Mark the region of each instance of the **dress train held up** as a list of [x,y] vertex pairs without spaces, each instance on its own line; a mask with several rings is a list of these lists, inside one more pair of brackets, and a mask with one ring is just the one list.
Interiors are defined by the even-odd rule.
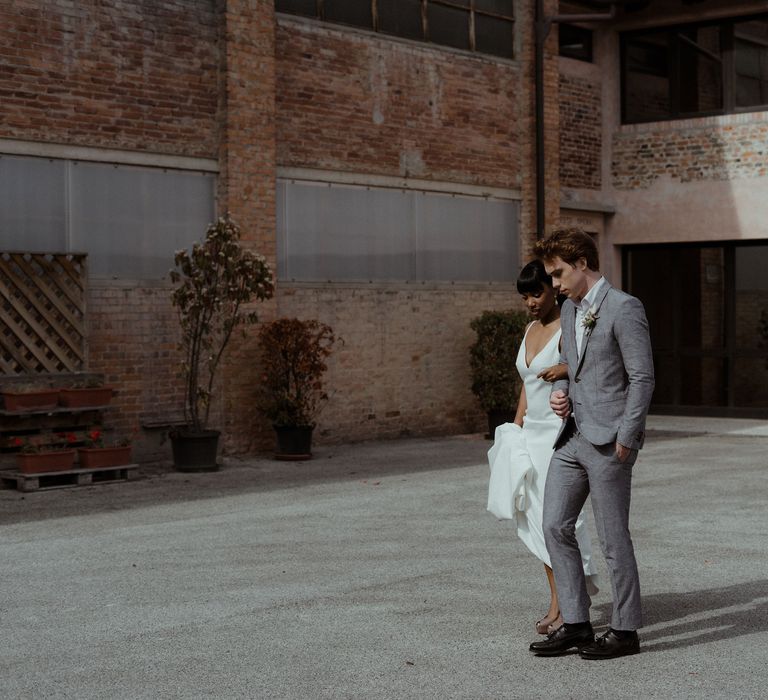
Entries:
[[[497,427],[494,444],[487,454],[492,475],[489,483],[488,510],[499,518],[513,520],[518,535],[532,553],[547,565],[551,566],[550,558],[546,548],[542,528],[544,487],[555,440],[562,421],[552,410],[549,403],[552,384],[536,377],[539,372],[559,362],[558,345],[561,333],[559,329],[528,366],[526,362],[527,330],[518,352],[516,366],[525,386],[527,405],[522,428],[510,422]],[[583,510],[576,523],[576,535],[591,596],[597,591],[595,566],[592,557],[591,539],[586,528]]]

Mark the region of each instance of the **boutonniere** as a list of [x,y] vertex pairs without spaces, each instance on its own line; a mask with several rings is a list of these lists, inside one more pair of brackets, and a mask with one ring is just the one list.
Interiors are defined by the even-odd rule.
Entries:
[[581,322],[584,328],[589,331],[593,330],[599,317],[597,314],[597,306],[593,304],[587,311],[584,315]]

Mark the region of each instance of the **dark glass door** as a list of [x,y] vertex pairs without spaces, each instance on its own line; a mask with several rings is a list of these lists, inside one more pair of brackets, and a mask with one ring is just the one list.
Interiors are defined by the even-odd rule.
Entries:
[[656,377],[653,410],[662,412],[768,416],[768,245],[709,244],[691,245],[629,246],[624,249],[624,288],[644,302],[648,316],[653,346]]

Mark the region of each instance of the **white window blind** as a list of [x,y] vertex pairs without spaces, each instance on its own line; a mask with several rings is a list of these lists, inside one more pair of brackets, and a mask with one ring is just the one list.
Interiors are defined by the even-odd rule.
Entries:
[[90,276],[100,278],[157,279],[164,277],[173,266],[173,253],[202,238],[208,225],[215,217],[215,175],[188,171],[20,156],[1,156],[0,161],[0,249],[36,252],[87,252]]
[[277,193],[278,255],[279,278],[299,281],[390,280],[488,282],[514,281],[519,267],[519,205],[516,201],[400,189],[286,181],[279,181]]

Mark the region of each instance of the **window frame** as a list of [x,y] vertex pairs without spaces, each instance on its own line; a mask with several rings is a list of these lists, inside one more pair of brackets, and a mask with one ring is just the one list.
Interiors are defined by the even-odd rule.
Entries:
[[[668,121],[734,114],[768,111],[768,102],[739,108],[735,103],[736,76],[735,71],[735,25],[757,19],[768,20],[768,13],[764,12],[743,16],[699,22],[691,22],[667,26],[646,28],[622,32],[620,36],[620,81],[621,123],[625,125]],[[720,30],[721,72],[721,89],[722,107],[718,109],[693,112],[680,112],[680,41],[677,35],[688,29],[717,26]],[[630,118],[627,113],[627,45],[633,40],[651,34],[665,34],[668,38],[667,50],[669,69],[669,115],[651,118]]]
[[[412,38],[381,30],[378,21],[378,4],[381,0],[371,0],[372,18],[371,26],[357,25],[326,19],[324,11],[324,0],[315,0],[316,8],[314,15],[305,14],[276,8],[277,12],[291,16],[307,17],[339,26],[353,27],[374,32],[386,36],[399,38],[408,41],[416,41],[457,51],[467,51],[471,53],[503,60],[515,60],[516,56],[514,33],[515,28],[514,3],[512,3],[511,14],[507,15],[487,10],[482,10],[475,7],[475,0],[418,0],[421,4],[421,38]],[[467,27],[469,49],[458,48],[452,45],[433,41],[429,39],[428,9],[430,5],[436,5],[466,12],[468,16]],[[492,18],[509,22],[511,26],[510,39],[510,55],[504,55],[477,50],[476,16]]]

